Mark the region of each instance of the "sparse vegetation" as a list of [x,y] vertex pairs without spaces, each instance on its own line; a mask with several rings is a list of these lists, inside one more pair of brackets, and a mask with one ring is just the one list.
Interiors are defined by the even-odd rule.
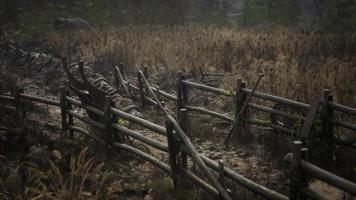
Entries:
[[124,26],[124,27],[103,31],[88,32],[84,31],[72,32],[52,32],[48,38],[49,44],[58,52],[58,56],[67,55],[69,51],[76,54],[70,54],[76,59],[80,58],[86,61],[99,63],[103,66],[108,66],[123,62],[128,69],[140,68],[145,65],[149,66],[150,73],[157,73],[162,71],[168,71],[168,76],[176,77],[177,71],[181,70],[188,74],[198,75],[201,71],[208,72],[226,72],[225,81],[220,87],[234,89],[237,76],[241,77],[251,85],[256,81],[257,72],[262,70],[266,76],[259,90],[307,102],[314,95],[322,93],[323,89],[328,88],[332,90],[336,101],[351,106],[356,105],[355,81],[354,77],[356,73],[354,66],[356,64],[354,46],[356,46],[356,35],[351,33],[342,35],[304,32],[284,29],[269,31],[242,30],[238,31],[226,28],[180,27],[146,26]]

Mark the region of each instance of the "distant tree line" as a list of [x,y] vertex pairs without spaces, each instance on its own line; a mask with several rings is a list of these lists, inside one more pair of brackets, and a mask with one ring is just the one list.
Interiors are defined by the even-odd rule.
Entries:
[[[354,31],[356,28],[356,0],[60,0],[0,0],[0,21],[1,25],[10,24],[14,26],[18,29],[25,29],[25,27],[31,26],[39,28],[47,27],[47,29],[56,17],[80,17],[98,26],[129,24],[162,24],[166,25],[205,24],[226,25],[232,22],[236,25],[242,27],[267,26],[275,25],[294,26],[323,31],[337,31],[350,30]],[[233,18],[228,14],[234,14],[239,17]],[[32,31],[36,31],[36,28],[32,28]],[[237,9],[235,5],[239,5]]]

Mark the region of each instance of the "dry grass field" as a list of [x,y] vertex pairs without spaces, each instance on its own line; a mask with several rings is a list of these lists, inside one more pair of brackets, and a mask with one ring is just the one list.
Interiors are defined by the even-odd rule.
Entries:
[[346,34],[307,33],[283,28],[271,31],[243,30],[239,31],[226,28],[200,27],[174,27],[152,26],[125,26],[114,29],[90,32],[86,31],[66,32],[55,32],[49,33],[48,42],[56,51],[63,55],[71,54],[75,59],[79,58],[88,62],[100,62],[104,65],[111,65],[122,61],[129,69],[140,68],[146,64],[151,72],[165,70],[169,77],[175,77],[178,71],[194,75],[204,72],[225,73],[225,80],[220,87],[234,89],[237,77],[243,78],[250,87],[255,83],[258,72],[262,70],[265,75],[262,86],[258,90],[306,102],[310,102],[312,95],[320,95],[325,88],[331,89],[337,102],[356,107],[356,34]]

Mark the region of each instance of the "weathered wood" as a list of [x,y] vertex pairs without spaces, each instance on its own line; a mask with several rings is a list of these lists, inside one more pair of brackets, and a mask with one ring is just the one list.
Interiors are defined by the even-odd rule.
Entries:
[[315,96],[312,101],[311,106],[305,119],[302,127],[301,134],[301,140],[307,144],[307,145],[312,141],[308,141],[312,136],[310,134],[314,120],[318,112],[319,107],[321,98],[320,96]]
[[293,157],[292,161],[290,165],[289,178],[290,183],[289,188],[289,199],[292,200],[297,200],[301,198],[301,194],[300,189],[304,186],[302,183],[302,171],[300,167],[301,154],[302,142],[300,141],[294,141],[293,144]]
[[334,119],[333,119],[329,121],[338,126],[339,126],[350,129],[354,131],[356,131],[356,124],[354,124],[347,122]]
[[[170,168],[167,164],[160,161],[154,157],[146,153],[128,145],[115,142],[113,144],[114,147],[126,150],[136,155],[149,162],[150,162],[161,169],[165,172],[169,174],[171,173],[171,169]],[[185,170],[182,170],[186,177],[190,179],[191,181],[199,186],[206,191],[215,196],[219,196],[217,190],[201,179],[190,172]]]
[[356,116],[356,108],[354,108],[337,103],[331,102],[330,103],[330,107],[336,110],[343,112],[347,114],[349,114],[353,116]]
[[[151,130],[161,134],[164,135],[166,135],[166,131],[165,127],[158,125],[149,121],[133,115],[122,111],[117,109],[113,107],[109,108],[111,109],[112,114],[116,116],[116,117],[120,117],[124,119],[140,125]],[[83,105],[82,102],[79,101],[71,98],[70,97],[66,97],[66,100],[70,101],[72,104],[78,106],[82,108],[90,111],[100,116],[104,116],[104,112],[101,110],[91,106],[87,105]]]
[[[225,179],[225,175],[224,170],[225,172],[224,168],[224,164],[223,160],[219,160],[218,163],[219,167],[218,174],[219,175],[218,178],[219,182],[222,186],[222,187],[226,188]],[[220,199],[223,199],[221,196]]]
[[129,88],[128,90],[126,83],[125,85],[125,81],[123,77],[122,72],[121,72],[119,67],[115,67],[115,79],[117,83],[116,84],[117,90],[119,87],[118,88],[119,84],[123,87],[124,90],[128,97],[130,97],[133,95],[129,92]]
[[16,111],[16,107],[12,106],[4,105],[0,105],[0,107],[7,110]]
[[59,107],[60,106],[60,102],[55,100],[48,99],[43,97],[34,96],[26,94],[20,93],[22,94],[19,94],[21,99],[28,100],[35,102],[43,103],[48,105],[57,106]]
[[138,156],[147,161],[150,162],[161,169],[165,172],[169,174],[171,173],[171,170],[168,164],[165,163],[146,153],[142,151],[128,145],[116,142],[113,142],[112,145],[117,148],[126,150],[137,155]]
[[304,160],[301,160],[300,165],[302,169],[303,170],[307,173],[316,178],[324,182],[342,190],[349,193],[353,195],[356,195],[356,183],[354,183],[350,181],[338,176],[318,167],[318,166],[312,164]]
[[123,81],[125,78],[125,71],[124,64],[122,63],[120,63],[119,66],[120,71],[122,75]]
[[64,87],[63,86],[60,90],[60,101],[61,117],[61,125],[62,131],[66,131],[67,129],[67,115],[65,111],[66,111],[66,92]]
[[74,126],[70,126],[69,124],[68,129],[71,130],[72,130],[81,134],[92,139],[96,141],[105,142],[104,140],[98,137],[93,134],[92,134],[85,130],[79,127]]
[[[188,137],[191,137],[191,135],[189,131],[188,131],[187,114],[187,110],[185,109],[180,109],[178,115],[179,120],[179,124],[182,128],[182,130],[186,133]],[[182,168],[187,169],[188,167],[188,160],[187,155],[183,152],[181,152],[181,158]],[[188,187],[187,183],[184,183],[184,179],[182,179],[182,184],[186,187],[184,188],[188,188]]]
[[140,98],[142,105],[146,105],[146,101],[145,96],[146,96],[144,91],[144,87],[143,87],[141,75],[137,72],[137,75],[138,85]]
[[288,119],[295,120],[295,121],[303,119],[305,119],[305,117],[300,116],[285,112],[275,109],[268,107],[263,106],[252,103],[248,103],[248,107],[256,110],[268,113],[273,114],[279,115]]
[[115,108],[111,107],[111,109],[112,113],[118,117],[121,117],[125,119],[134,123],[136,123],[144,127],[161,134],[164,135],[166,135],[166,128],[164,127],[138,117],[125,112],[119,110]]
[[[284,195],[269,189],[252,181],[237,173],[228,168],[224,167],[225,176],[227,177],[244,187],[258,195],[259,195],[268,199],[281,200],[289,200],[287,199],[289,198]],[[218,171],[219,169],[218,163],[203,155],[200,155],[202,159],[206,164],[210,168],[215,170]],[[182,151],[183,151],[189,154],[189,153],[185,147],[183,147]]]
[[16,99],[12,96],[4,95],[0,95],[0,100],[10,101],[14,101]]
[[[74,126],[74,121],[73,116],[69,115],[68,116],[68,121],[67,126]],[[71,111],[72,107],[72,104],[70,102],[66,101],[65,104],[65,109],[70,109]],[[74,136],[74,131],[70,129],[69,130],[69,135],[72,140]],[[69,92],[66,88],[65,91],[65,96],[68,96],[69,98],[70,94]]]
[[335,147],[334,125],[331,121],[334,117],[334,113],[333,109],[330,105],[331,102],[332,104],[333,98],[333,97],[330,91],[331,90],[325,89],[324,92],[322,105],[321,120],[321,126],[322,130],[321,137],[322,137],[328,141],[327,150],[327,152],[333,152],[336,146]]
[[161,95],[169,100],[173,101],[177,101],[177,97],[162,90],[160,90],[156,87],[151,86],[152,90],[157,92],[158,91],[160,95]]
[[104,124],[97,122],[89,118],[86,118],[77,113],[72,110],[65,110],[65,112],[69,115],[71,115],[76,118],[80,120],[97,128],[104,130],[106,130],[106,128]]
[[168,145],[164,143],[160,142],[145,136],[140,133],[137,132],[122,126],[117,125],[119,124],[114,123],[110,125],[116,130],[119,131],[124,134],[129,136],[142,142],[155,148],[160,150],[164,152],[168,152]]
[[262,126],[268,127],[279,130],[285,133],[286,133],[291,136],[294,136],[298,133],[294,130],[283,127],[279,125],[273,124],[269,122],[265,121],[250,119],[245,119],[244,121],[251,124]]
[[180,175],[179,156],[178,141],[177,141],[173,132],[173,128],[171,122],[167,121],[166,123],[167,137],[168,144],[169,160],[170,165],[171,169],[171,176],[174,188],[177,189],[182,188],[181,181],[180,183],[181,178]]
[[188,169],[182,168],[181,172],[183,173],[184,177],[185,177],[194,183],[202,188],[202,189],[216,197],[220,196],[219,195],[218,191],[213,187],[203,180],[187,170]]
[[206,91],[215,93],[226,96],[231,97],[235,96],[234,95],[234,92],[233,92],[226,90],[221,89],[209,86],[197,83],[185,80],[181,81],[186,85],[190,87]]
[[[272,95],[264,93],[258,92],[254,92],[253,96],[263,99],[276,102],[281,103],[287,104],[295,107],[304,109],[306,110],[310,108],[310,105],[300,102],[292,100],[287,99],[285,98]],[[248,94],[252,92],[252,90],[247,88],[243,88],[242,91],[248,93]]]
[[186,105],[185,107],[187,110],[194,111],[199,113],[206,114],[210,116],[224,120],[229,122],[233,122],[233,118],[230,117],[226,115],[218,113],[218,112],[213,111],[203,108],[194,106]]
[[326,198],[321,195],[316,191],[310,188],[304,187],[306,188],[302,188],[301,191],[304,195],[314,200],[328,200],[328,198]]
[[202,172],[207,178],[214,186],[219,192],[225,200],[231,200],[231,198],[226,191],[211,173],[199,155],[199,154],[193,145],[190,140],[179,125],[175,120],[164,108],[159,101],[157,97],[151,88],[149,83],[148,82],[144,77],[143,73],[139,69],[138,73],[140,73],[143,81],[149,92],[154,98],[159,106],[160,110],[164,112],[168,119],[172,124],[177,134],[180,138],[182,142],[187,148],[188,151],[193,159],[197,164],[202,171]]
[[[242,99],[242,106],[239,110],[239,112],[232,123],[229,133],[224,143],[227,144],[230,138],[234,132],[236,128],[240,126],[242,120],[241,119],[247,118],[246,115],[246,110],[250,99],[252,95],[253,95],[261,81],[264,76],[263,74],[259,74],[259,77],[252,90],[250,94],[243,100]],[[240,86],[243,87],[238,91],[240,92],[244,86],[245,85]],[[242,124],[242,127],[244,127],[244,124]],[[245,97],[240,97],[243,98]]]

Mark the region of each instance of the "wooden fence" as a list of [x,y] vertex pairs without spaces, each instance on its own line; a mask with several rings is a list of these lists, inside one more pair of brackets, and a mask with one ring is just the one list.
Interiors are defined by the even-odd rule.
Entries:
[[[121,75],[115,76],[117,85],[122,84],[130,94],[132,90],[139,91],[139,100],[146,104],[152,104],[159,107],[167,117],[166,126],[162,126],[117,109],[110,106],[110,98],[106,97],[104,108],[93,107],[70,96],[69,89],[63,89],[59,101],[23,94],[20,90],[16,90],[14,96],[0,95],[0,100],[12,102],[13,106],[2,106],[6,109],[13,111],[16,116],[26,116],[23,104],[27,101],[32,101],[60,107],[62,119],[62,129],[69,132],[71,138],[75,132],[97,140],[103,141],[116,148],[128,151],[150,162],[170,175],[176,188],[184,187],[185,181],[189,180],[216,197],[223,199],[232,199],[224,183],[227,179],[266,199],[276,199],[280,200],[301,198],[305,195],[317,199],[322,199],[322,196],[309,188],[304,174],[306,173],[351,194],[356,196],[356,184],[328,172],[308,162],[305,156],[306,148],[301,147],[302,142],[296,141],[293,153],[288,155],[288,159],[291,163],[289,180],[291,180],[289,196],[284,195],[258,184],[246,178],[223,165],[223,163],[214,161],[203,155],[197,153],[189,138],[189,132],[187,125],[187,110],[198,112],[231,122],[235,119],[223,114],[200,107],[188,106],[188,88],[194,88],[230,97],[236,97],[236,110],[239,110],[246,99],[246,95],[252,92],[240,79],[237,90],[233,92],[185,80],[183,76],[179,76],[177,91],[176,95],[169,94],[156,87],[151,87],[147,79],[148,73],[139,71],[137,75],[139,80],[137,86],[125,80],[117,67],[115,73],[120,73]],[[332,102],[331,96],[326,90],[324,98],[318,99],[316,105],[322,105],[324,109],[322,120],[328,131],[333,130],[329,127],[336,125],[355,130],[355,124],[337,120],[332,117],[332,111],[337,110],[355,116],[356,109]],[[267,100],[286,104],[308,110],[308,115],[303,126],[303,131],[309,132],[311,124],[306,122],[315,119],[315,106],[255,91],[252,96]],[[165,163],[157,158],[123,142],[123,135],[129,136],[163,152],[167,153],[169,157],[169,163]],[[162,143],[116,123],[112,118],[120,118],[136,124],[167,137],[167,143]],[[115,140],[99,137],[75,125],[74,117],[92,126],[117,136]],[[279,115],[292,119],[301,117],[289,113],[255,104],[249,103],[250,108]],[[176,102],[178,122],[173,118],[160,101],[158,95],[172,101]],[[187,159],[188,155],[198,165],[205,178],[199,177],[189,170]],[[74,106],[83,109],[101,117],[100,123],[75,112]],[[243,118],[243,122],[272,127],[291,134],[292,130],[287,130],[277,125],[268,125],[264,123],[257,123],[252,120]],[[217,179],[211,170],[217,174]],[[15,118],[20,122],[20,117]]]

